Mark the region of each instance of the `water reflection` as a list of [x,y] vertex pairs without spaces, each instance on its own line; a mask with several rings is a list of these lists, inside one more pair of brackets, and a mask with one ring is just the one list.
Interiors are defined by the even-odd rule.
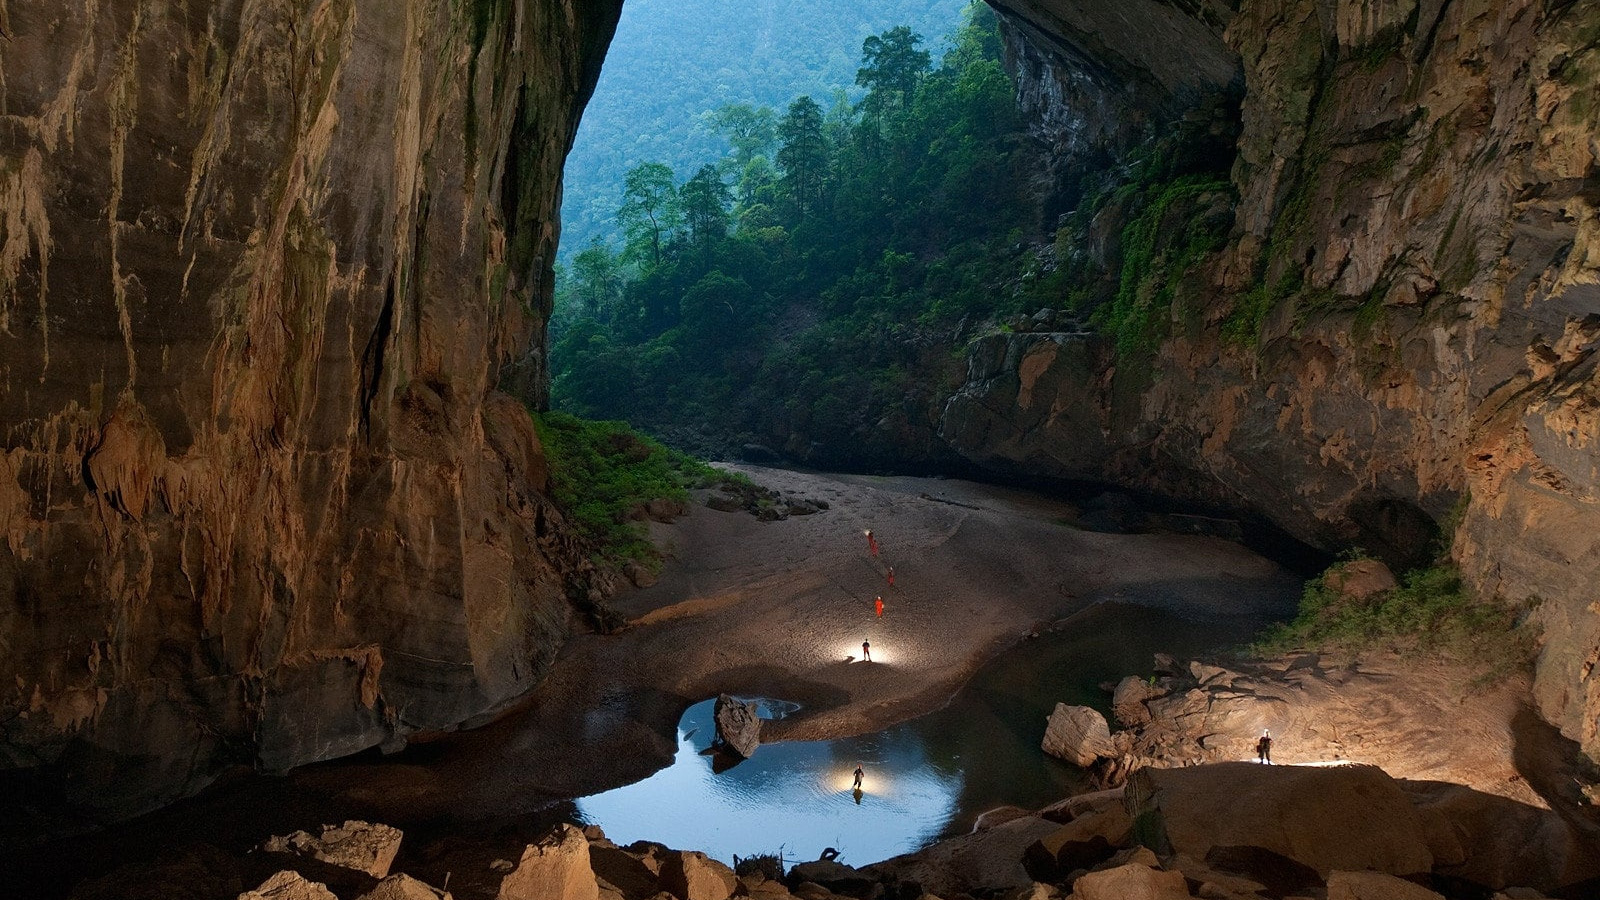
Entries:
[[[815,859],[826,846],[841,850],[841,860],[859,865],[916,850],[938,835],[952,817],[964,783],[960,769],[933,764],[918,733],[903,726],[856,739],[763,744],[751,759],[721,773],[713,773],[713,758],[705,754],[715,737],[712,699],[691,706],[680,721],[675,763],[640,782],[576,801],[584,820],[602,826],[611,840],[624,844],[644,838],[676,847],[693,847],[726,862],[738,855],[782,851],[789,859]],[[865,771],[860,798],[852,791],[854,769],[859,763]]]

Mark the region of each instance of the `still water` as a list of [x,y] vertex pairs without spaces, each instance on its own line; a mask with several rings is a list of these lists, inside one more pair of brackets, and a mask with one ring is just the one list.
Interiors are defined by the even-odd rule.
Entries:
[[[1161,610],[1122,604],[1101,604],[1081,613],[1052,632],[1019,645],[988,665],[940,712],[869,735],[829,741],[762,744],[752,758],[718,773],[707,750],[715,737],[711,699],[692,705],[679,721],[675,763],[639,782],[575,801],[580,816],[620,844],[646,839],[679,848],[692,847],[731,864],[733,855],[781,852],[791,861],[815,859],[826,846],[841,850],[841,861],[860,866],[919,849],[941,836],[967,831],[978,814],[1001,804],[1036,808],[1090,787],[1083,771],[1041,753],[1046,718],[1056,702],[1091,705],[1109,713],[1109,697],[1098,685],[1129,674],[1148,675],[1157,650],[1179,655],[1212,652],[1248,641],[1264,622],[1255,616],[1195,623]],[[765,700],[762,715],[771,718],[793,713],[793,705]],[[851,790],[853,769],[859,762],[866,772],[859,803]]]

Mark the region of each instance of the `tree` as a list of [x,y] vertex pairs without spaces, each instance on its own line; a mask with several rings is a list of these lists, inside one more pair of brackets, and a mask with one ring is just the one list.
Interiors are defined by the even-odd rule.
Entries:
[[677,193],[671,168],[659,162],[646,162],[629,171],[625,177],[623,202],[618,211],[618,220],[622,225],[628,241],[627,254],[636,259],[648,247],[652,267],[660,267],[662,258],[661,249],[663,239],[676,230],[680,221]]
[[703,250],[708,249],[727,235],[729,225],[728,210],[732,197],[716,166],[707,163],[679,190],[679,201],[692,243]]
[[868,107],[903,109],[907,106],[919,82],[931,70],[931,56],[929,52],[916,49],[923,39],[906,26],[898,26],[879,35],[869,36],[862,44],[862,66],[857,72],[856,83],[868,89]]
[[713,129],[727,138],[733,150],[732,167],[733,171],[741,171],[754,159],[768,154],[777,138],[777,114],[768,106],[757,107],[747,103],[727,104],[707,115]]
[[820,206],[829,160],[828,147],[823,134],[823,117],[821,107],[809,96],[802,96],[791,103],[778,127],[778,134],[782,144],[776,158],[783,172],[779,182],[781,191],[799,217],[806,217],[815,213]]
[[595,318],[608,317],[621,293],[623,285],[623,277],[616,257],[601,237],[596,234],[587,247],[573,258],[569,276],[573,295],[584,313]]

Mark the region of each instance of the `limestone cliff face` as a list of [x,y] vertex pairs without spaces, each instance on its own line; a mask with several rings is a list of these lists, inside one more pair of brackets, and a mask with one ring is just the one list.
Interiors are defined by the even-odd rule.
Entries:
[[[1479,589],[1515,601],[1536,597],[1544,636],[1535,691],[1543,714],[1600,759],[1600,374],[1600,214],[1600,6],[1557,0],[1245,0],[1231,11],[1177,3],[1202,25],[1221,25],[1244,76],[1231,232],[1223,248],[1200,267],[1171,275],[1158,311],[1160,348],[1145,361],[1114,353],[1102,337],[1046,330],[989,337],[974,348],[968,383],[946,408],[942,433],[967,456],[986,465],[1069,476],[1105,477],[1254,510],[1323,546],[1358,544],[1400,559],[1426,557],[1435,527],[1455,525],[1453,555]],[[1057,83],[1082,83],[1093,66],[1036,38],[1035,4],[1002,0],[1027,20],[1014,34],[1053,75],[1018,73],[1042,97]],[[1109,227],[1106,214],[1067,243],[1091,248]],[[1230,198],[1199,197],[1193,212]],[[1148,54],[1171,55],[1173,47],[1149,44]]]
[[283,769],[489,715],[534,684],[568,630],[574,592],[582,603],[583,563],[543,494],[543,456],[525,409],[499,386],[538,395],[561,165],[620,9],[620,0],[71,0],[2,0],[0,20],[0,766],[62,765],[76,800],[123,810],[190,791],[230,761]]

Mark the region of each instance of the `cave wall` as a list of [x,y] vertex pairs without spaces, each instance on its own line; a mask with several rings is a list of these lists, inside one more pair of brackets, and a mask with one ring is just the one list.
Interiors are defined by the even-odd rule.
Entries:
[[281,769],[472,722],[503,707],[535,683],[569,630],[591,573],[544,495],[544,457],[521,399],[540,401],[561,166],[621,8],[620,0],[0,0],[0,766],[64,770],[70,799],[121,814],[193,791],[230,762]]
[[[1535,687],[1539,710],[1597,759],[1600,752],[1600,377],[1594,352],[1600,316],[1600,6],[1559,0],[1246,0],[1230,10],[1178,2],[1166,4],[1222,36],[1241,67],[1244,86],[1231,236],[1211,264],[1180,279],[1159,352],[1145,361],[1118,355],[1095,333],[1039,331],[992,335],[974,345],[967,383],[946,406],[941,433],[969,459],[992,468],[1114,481],[1252,511],[1321,547],[1360,545],[1403,561],[1425,560],[1441,530],[1468,580],[1483,593],[1534,603],[1543,634]],[[1136,40],[1088,54],[1061,51],[1061,37],[1039,40],[1039,6],[1080,9],[1113,4],[996,0],[1031,63],[1016,68],[1025,102],[1066,102],[1053,119],[1100,121],[1129,97],[1162,83],[1153,73],[1173,47]],[[1267,297],[1269,306],[1244,341],[1229,331],[1245,305]],[[1057,86],[1092,84],[1096,76],[1114,85],[1080,107]],[[1057,140],[1056,174],[1087,158],[1071,140]],[[1171,89],[1169,103],[1199,105],[1196,92]],[[1093,61],[1104,54],[1119,59],[1127,75]]]

